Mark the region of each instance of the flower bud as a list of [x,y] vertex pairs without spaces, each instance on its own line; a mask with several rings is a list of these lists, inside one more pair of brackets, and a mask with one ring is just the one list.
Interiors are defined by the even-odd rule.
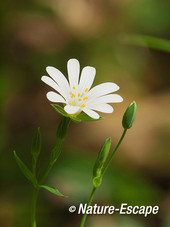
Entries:
[[122,124],[124,129],[128,129],[131,128],[136,118],[137,106],[135,101],[133,101],[128,107],[125,112],[122,120]]
[[98,154],[98,156],[94,165],[93,170],[93,181],[94,187],[98,187],[101,183],[102,179],[102,172],[103,166],[106,160],[110,150],[111,143],[111,139],[109,138],[108,138],[103,145]]

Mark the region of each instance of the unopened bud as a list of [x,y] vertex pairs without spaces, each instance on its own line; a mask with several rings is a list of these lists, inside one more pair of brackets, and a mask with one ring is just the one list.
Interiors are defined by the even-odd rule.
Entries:
[[122,124],[124,129],[128,129],[131,128],[136,118],[137,106],[135,101],[133,101],[128,107],[125,112],[122,120]]

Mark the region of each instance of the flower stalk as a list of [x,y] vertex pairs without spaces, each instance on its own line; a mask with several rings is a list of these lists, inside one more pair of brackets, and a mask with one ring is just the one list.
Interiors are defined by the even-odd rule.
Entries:
[[[101,185],[102,179],[112,160],[116,152],[123,140],[127,131],[128,128],[129,130],[132,126],[136,118],[137,106],[135,101],[131,103],[126,110],[123,116],[122,123],[124,130],[115,148],[109,158],[106,161],[110,148],[110,138],[106,140],[101,149],[96,160],[93,170],[93,188],[89,198],[88,201],[86,209],[87,211],[88,206],[90,206],[92,202],[94,195],[98,187]],[[86,210],[82,217],[79,227],[84,227],[85,222],[87,217],[87,215]],[[95,177],[94,174],[94,170],[98,170],[96,171],[95,172]],[[97,164],[97,168],[96,166]]]
[[102,171],[102,177],[108,168],[116,152],[123,140],[126,133],[127,129],[124,129],[124,130],[120,139],[118,143],[113,151],[106,164]]
[[36,227],[36,207],[38,195],[39,189],[34,188],[33,196],[32,199],[31,214],[31,227]]
[[[90,206],[92,201],[97,188],[95,187],[93,187],[92,191],[88,200],[87,205],[86,210],[87,208],[89,206]],[[78,227],[83,227],[85,223],[87,216],[87,215],[86,211],[85,212],[81,220],[80,226]]]

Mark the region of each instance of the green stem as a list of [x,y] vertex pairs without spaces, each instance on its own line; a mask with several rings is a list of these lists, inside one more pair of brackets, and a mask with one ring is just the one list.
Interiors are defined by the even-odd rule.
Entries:
[[35,188],[33,194],[32,202],[31,213],[31,227],[36,227],[36,206],[38,194],[39,189]]
[[[49,173],[52,168],[53,167],[61,152],[61,149],[65,139],[68,128],[70,122],[70,118],[63,117],[60,122],[57,131],[57,144],[55,148],[55,149],[52,150],[51,154],[50,159],[47,166],[45,170],[40,178],[40,179],[38,182],[39,185],[43,183],[44,179],[45,180]],[[39,188],[35,188],[34,191],[32,200],[31,215],[31,227],[36,227],[36,205],[38,196]],[[36,174],[36,168],[33,169],[35,176]]]
[[38,183],[41,184],[42,184],[44,180],[45,180],[48,175],[50,171],[54,165],[61,152],[61,149],[64,142],[64,140],[61,140],[59,139],[56,146],[58,148],[55,150],[57,153],[57,158],[53,151],[51,152],[51,156],[48,164],[41,177],[40,178]]
[[104,168],[103,167],[102,176],[103,176],[110,164],[115,154],[123,139],[126,133],[127,129],[124,129],[124,130],[120,139],[118,143],[113,151],[106,164]]
[[61,149],[63,144],[65,140],[66,135],[68,130],[68,126],[69,126],[71,120],[69,119],[71,118],[66,117],[62,117],[62,118],[58,126],[57,133],[57,144],[54,150],[52,150],[50,159],[48,164],[46,168],[41,177],[40,176],[39,184],[43,184],[42,183],[48,175],[53,166],[58,158],[61,152]]
[[[91,205],[91,203],[93,199],[95,192],[97,188],[93,187],[93,188],[88,201],[87,206],[86,208]],[[87,214],[85,210],[85,214],[84,212],[82,219],[81,220],[80,226],[78,227],[83,227],[86,220]]]

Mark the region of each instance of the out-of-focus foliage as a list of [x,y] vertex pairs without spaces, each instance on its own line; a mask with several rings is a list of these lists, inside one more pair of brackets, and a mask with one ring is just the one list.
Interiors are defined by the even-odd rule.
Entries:
[[70,214],[68,210],[69,206],[87,201],[92,185],[92,169],[98,152],[105,139],[111,136],[113,149],[122,133],[121,123],[123,114],[130,102],[135,100],[138,106],[138,114],[134,126],[129,130],[104,179],[96,195],[94,202],[103,205],[119,205],[124,202],[134,205],[160,205],[159,215],[146,217],[110,215],[90,216],[87,222],[87,226],[92,227],[98,226],[143,227],[169,227],[170,212],[169,208],[170,198],[169,187],[170,171],[169,164],[170,160],[169,149],[170,125],[170,69],[169,65],[170,59],[169,47],[170,33],[170,2],[166,0],[161,1],[155,0],[125,0],[115,1],[111,0],[101,1],[95,0],[87,1],[83,0],[15,1],[0,1],[1,36],[0,79],[0,178],[1,182],[0,191],[0,226],[11,227],[17,227],[30,226],[30,199],[32,194],[31,187],[28,182],[20,172],[15,162],[12,151],[16,150],[19,157],[31,168],[30,142],[37,125],[41,127],[43,143],[38,166],[40,174],[50,156],[50,152],[55,145],[57,125],[61,117],[56,112],[47,100],[45,95],[49,88],[40,81],[41,76],[46,73],[45,66],[54,66],[67,75],[66,63],[69,58],[77,58],[80,62],[82,67],[89,65],[96,68],[97,72],[94,84],[110,81],[116,83],[121,87],[119,94],[124,98],[124,102],[113,106],[115,110],[113,114],[103,114],[104,119],[96,122],[71,123],[63,151],[46,183],[55,187],[70,198],[60,198],[42,189],[39,197],[37,219],[38,226],[78,226],[81,217],[76,214]]
[[168,52],[170,52],[170,40],[162,39],[150,36],[144,35],[131,35],[127,36],[129,35],[123,37],[122,42],[127,43],[125,44],[137,45],[142,46],[147,48],[147,47],[151,48]]

